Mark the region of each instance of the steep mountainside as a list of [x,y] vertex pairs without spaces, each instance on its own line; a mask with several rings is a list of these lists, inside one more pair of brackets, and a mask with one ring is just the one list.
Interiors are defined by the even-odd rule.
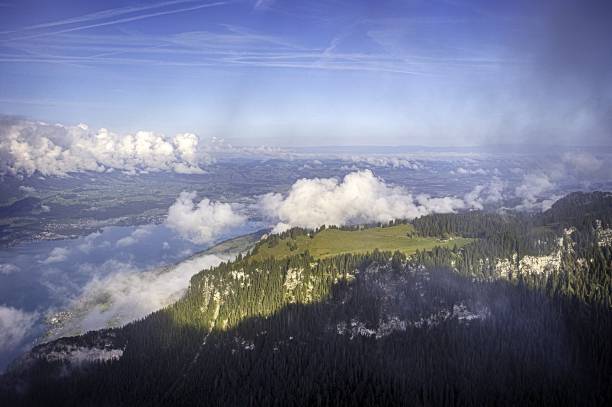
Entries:
[[612,203],[612,192],[600,192],[596,191],[591,193],[578,192],[572,193],[557,202],[547,211],[540,216],[540,222],[548,224],[554,223],[568,226],[581,227],[585,225],[591,225],[594,220],[598,219],[608,225],[612,224],[612,211],[610,210]]
[[[612,196],[596,192],[588,197],[570,195],[541,216],[503,215],[475,212],[453,215],[434,215],[415,220],[405,232],[416,239],[438,239],[442,246],[409,254],[374,251],[368,254],[349,248],[334,256],[314,256],[307,250],[290,250],[282,256],[263,256],[267,249],[300,247],[300,242],[323,231],[294,230],[259,242],[253,254],[194,276],[187,294],[179,302],[123,328],[96,332],[39,346],[16,362],[0,383],[1,405],[238,405],[479,405],[608,405],[612,399],[612,248],[609,241]],[[587,200],[594,210],[584,210]],[[447,244],[455,239],[463,244]]]

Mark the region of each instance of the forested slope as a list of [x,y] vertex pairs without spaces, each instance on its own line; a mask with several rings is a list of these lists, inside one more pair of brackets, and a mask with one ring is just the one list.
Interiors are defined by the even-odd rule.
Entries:
[[[472,213],[428,216],[414,221],[412,234],[446,240],[455,235],[475,239],[464,247],[448,245],[407,256],[399,252],[350,253],[316,258],[307,251],[284,257],[247,256],[195,275],[184,299],[124,328],[90,333],[81,337],[63,339],[34,349],[1,379],[1,405],[238,405],[466,405],[609,405],[612,395],[612,290],[612,252],[606,239],[612,207],[610,194],[591,195],[595,211],[583,211],[583,201],[571,195],[540,216]],[[93,363],[84,355],[95,350],[101,356]]]

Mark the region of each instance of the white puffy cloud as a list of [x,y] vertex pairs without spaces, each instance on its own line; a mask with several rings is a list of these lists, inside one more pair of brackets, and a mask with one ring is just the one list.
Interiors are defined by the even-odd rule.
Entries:
[[84,253],[89,253],[94,249],[95,245],[95,240],[102,235],[101,234],[100,232],[94,232],[90,234],[83,238],[83,243],[82,243],[77,246],[79,250],[83,252]]
[[120,239],[116,243],[116,247],[125,247],[130,246],[137,243],[151,234],[152,230],[152,225],[146,225],[136,228],[130,235]]
[[14,264],[10,263],[3,263],[1,264],[0,265],[0,274],[8,275],[19,271],[20,269],[19,267]]
[[523,174],[522,180],[514,190],[514,196],[522,201],[514,209],[518,210],[535,211],[547,210],[555,202],[566,193],[578,189],[590,190],[591,186],[600,183],[609,183],[612,179],[612,171],[610,166],[603,165],[611,156],[604,152],[596,156],[586,151],[570,151],[559,156],[545,157],[539,158],[538,169],[530,171],[518,170],[514,174]]
[[122,238],[117,241],[116,244],[117,247],[127,247],[132,245],[136,243],[137,241],[136,239],[131,236],[127,236],[127,237]]
[[30,313],[11,307],[0,305],[0,351],[10,350],[19,344],[33,327],[37,318],[37,313]]
[[603,166],[603,161],[599,159],[591,154],[584,152],[570,152],[563,154],[562,161],[572,167],[572,169],[576,171],[581,174],[587,174],[595,172],[599,170]]
[[196,158],[198,143],[198,137],[194,134],[190,133],[176,134],[173,140],[175,147],[180,158],[184,160],[184,162],[188,163],[192,163],[197,161],[197,156]]
[[352,162],[360,164],[366,164],[373,167],[407,168],[408,169],[419,170],[423,169],[423,165],[419,162],[414,160],[410,160],[404,157],[398,156],[369,155],[368,155],[366,156],[351,156],[350,159]]
[[387,222],[393,219],[405,218],[410,219],[434,212],[445,213],[469,208],[464,200],[454,197],[445,197],[437,198],[422,194],[415,197],[403,188],[388,185],[369,170],[348,173],[341,182],[335,178],[321,179],[302,179],[295,182],[286,196],[276,193],[266,194],[260,198],[259,207],[263,214],[278,222],[273,232],[280,232],[294,226],[309,228],[315,228],[321,225],[343,225],[376,222]]
[[487,194],[485,198],[485,203],[497,203],[502,202],[504,198],[503,193],[506,187],[507,183],[495,175],[486,187],[485,191]]
[[44,264],[49,264],[61,262],[65,261],[70,252],[67,248],[61,247],[56,247],[51,251],[49,255],[46,259],[41,262]]
[[90,171],[103,172],[115,169],[133,173],[141,171],[174,171],[180,173],[202,173],[200,165],[209,161],[209,156],[200,148],[198,136],[190,133],[178,134],[172,138],[148,131],[139,131],[133,134],[120,135],[103,128],[93,132],[85,125],[71,126],[0,117],[0,173],[32,175],[36,170],[45,175],[64,175],[71,172]]
[[471,208],[480,210],[484,209],[484,204],[497,204],[503,202],[504,196],[503,194],[506,187],[506,182],[502,181],[498,176],[494,176],[489,183],[475,186],[473,190],[466,194],[464,198],[466,205]]
[[459,167],[455,170],[450,172],[453,174],[466,175],[485,175],[488,173],[485,169],[481,168],[473,169],[467,169],[463,167]]
[[23,186],[19,186],[19,190],[27,194],[30,194],[36,191],[36,190],[34,187],[26,186],[21,185]]
[[482,201],[481,195],[485,188],[485,186],[481,185],[477,185],[473,190],[465,195],[465,201],[471,206],[476,209],[481,210],[485,208]]
[[555,185],[547,174],[543,173],[529,173],[524,176],[520,185],[515,188],[515,196],[522,199],[522,203],[515,209],[524,210],[545,210],[549,208],[556,199],[551,202],[550,198],[543,201],[540,200],[544,195],[549,193],[554,189]]
[[51,338],[81,333],[110,326],[120,326],[145,316],[177,301],[186,290],[193,275],[205,269],[216,266],[222,262],[232,259],[235,255],[200,255],[170,268],[162,268],[145,271],[131,264],[114,260],[110,260],[99,266],[83,265],[80,270],[83,274],[92,275],[91,279],[82,289],[78,295],[70,300],[67,307],[74,319],[65,322],[61,328],[51,332]]
[[[464,200],[456,197],[446,196],[448,197],[431,197],[425,194],[420,194],[416,196],[416,201],[420,212],[425,212],[422,214],[437,213],[450,213],[455,212],[458,210],[469,209]],[[411,218],[412,216],[405,217],[403,218]]]
[[197,243],[208,243],[215,239],[219,234],[228,229],[243,224],[246,220],[245,216],[236,212],[231,205],[227,203],[215,202],[205,198],[196,204],[195,200],[197,195],[196,192],[191,192],[183,191],[176,200],[174,204],[169,208],[166,223],[169,227],[176,231],[183,237]]

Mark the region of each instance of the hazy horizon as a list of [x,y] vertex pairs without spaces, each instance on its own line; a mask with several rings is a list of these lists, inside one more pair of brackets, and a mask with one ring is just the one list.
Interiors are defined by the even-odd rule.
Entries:
[[240,145],[361,145],[372,144],[393,145],[459,146],[526,144],[610,146],[612,142],[612,24],[612,6],[604,0],[494,3],[483,1],[381,1],[374,5],[366,1],[326,1],[299,3],[277,0],[131,2],[120,0],[103,3],[57,1],[52,4],[33,0],[0,3],[0,113],[69,126],[85,123],[92,129],[107,128],[119,134],[147,131],[171,135],[188,132],[203,137],[219,137]]
[[612,393],[612,343],[606,335],[612,328],[612,0],[312,0],[0,0],[0,405],[166,405],[513,405],[604,405]]

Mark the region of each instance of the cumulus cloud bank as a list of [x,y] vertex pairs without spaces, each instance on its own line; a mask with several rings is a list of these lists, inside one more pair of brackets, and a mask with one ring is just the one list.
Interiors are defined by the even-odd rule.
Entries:
[[452,171],[451,170],[451,174],[468,175],[486,175],[488,172],[482,168],[472,169],[462,167],[458,167],[456,170]]
[[504,191],[507,184],[495,175],[488,184],[478,185],[470,192],[465,195],[464,199],[468,207],[475,209],[482,210],[486,204],[497,204],[503,202],[504,198]]
[[598,171],[603,166],[603,161],[592,155],[587,153],[581,152],[576,153],[567,153],[563,154],[562,159],[563,162],[571,166],[577,172],[581,175],[593,173]]
[[236,212],[231,205],[227,203],[215,202],[205,198],[196,203],[196,192],[191,192],[183,191],[179,196],[175,202],[169,209],[166,224],[185,238],[193,242],[202,244],[211,242],[224,231],[233,227],[237,227],[245,222],[247,218],[243,215]]
[[141,171],[173,171],[179,173],[201,173],[200,164],[208,161],[209,157],[199,149],[199,138],[194,134],[188,133],[178,134],[171,138],[153,132],[141,131],[132,134],[120,135],[103,128],[92,132],[87,125],[67,126],[4,117],[0,117],[0,174],[18,174],[31,175],[37,171],[45,175],[64,175],[71,172],[88,171],[100,172],[118,170],[134,173]]
[[551,180],[550,176],[542,172],[538,173],[530,173],[525,175],[520,185],[515,188],[514,192],[516,197],[523,201],[514,209],[529,211],[544,211],[550,208],[562,195],[560,194],[553,194],[553,191],[556,187],[555,183]]
[[565,153],[551,161],[544,161],[539,169],[525,173],[519,185],[514,188],[514,196],[522,201],[515,209],[531,211],[539,211],[546,210],[566,192],[578,189],[590,189],[590,185],[602,182],[606,183],[612,180],[612,168],[603,164],[611,157],[607,155],[599,155],[599,157],[584,151],[574,151]]
[[13,348],[19,344],[33,327],[36,321],[37,317],[36,313],[30,313],[11,307],[0,305],[0,351],[5,351]]
[[423,169],[423,165],[419,162],[414,160],[410,160],[406,158],[395,156],[352,156],[351,159],[352,162],[362,164],[366,164],[375,167],[407,168],[408,169],[419,170]]
[[264,215],[278,221],[273,232],[279,232],[295,226],[310,228],[315,228],[321,225],[343,225],[376,222],[387,222],[394,219],[405,218],[410,219],[431,213],[446,213],[471,208],[463,199],[452,197],[435,198],[424,194],[414,196],[403,188],[388,185],[369,170],[348,173],[341,182],[335,178],[321,179],[301,179],[294,183],[286,196],[276,193],[267,194],[260,198],[259,206]]

